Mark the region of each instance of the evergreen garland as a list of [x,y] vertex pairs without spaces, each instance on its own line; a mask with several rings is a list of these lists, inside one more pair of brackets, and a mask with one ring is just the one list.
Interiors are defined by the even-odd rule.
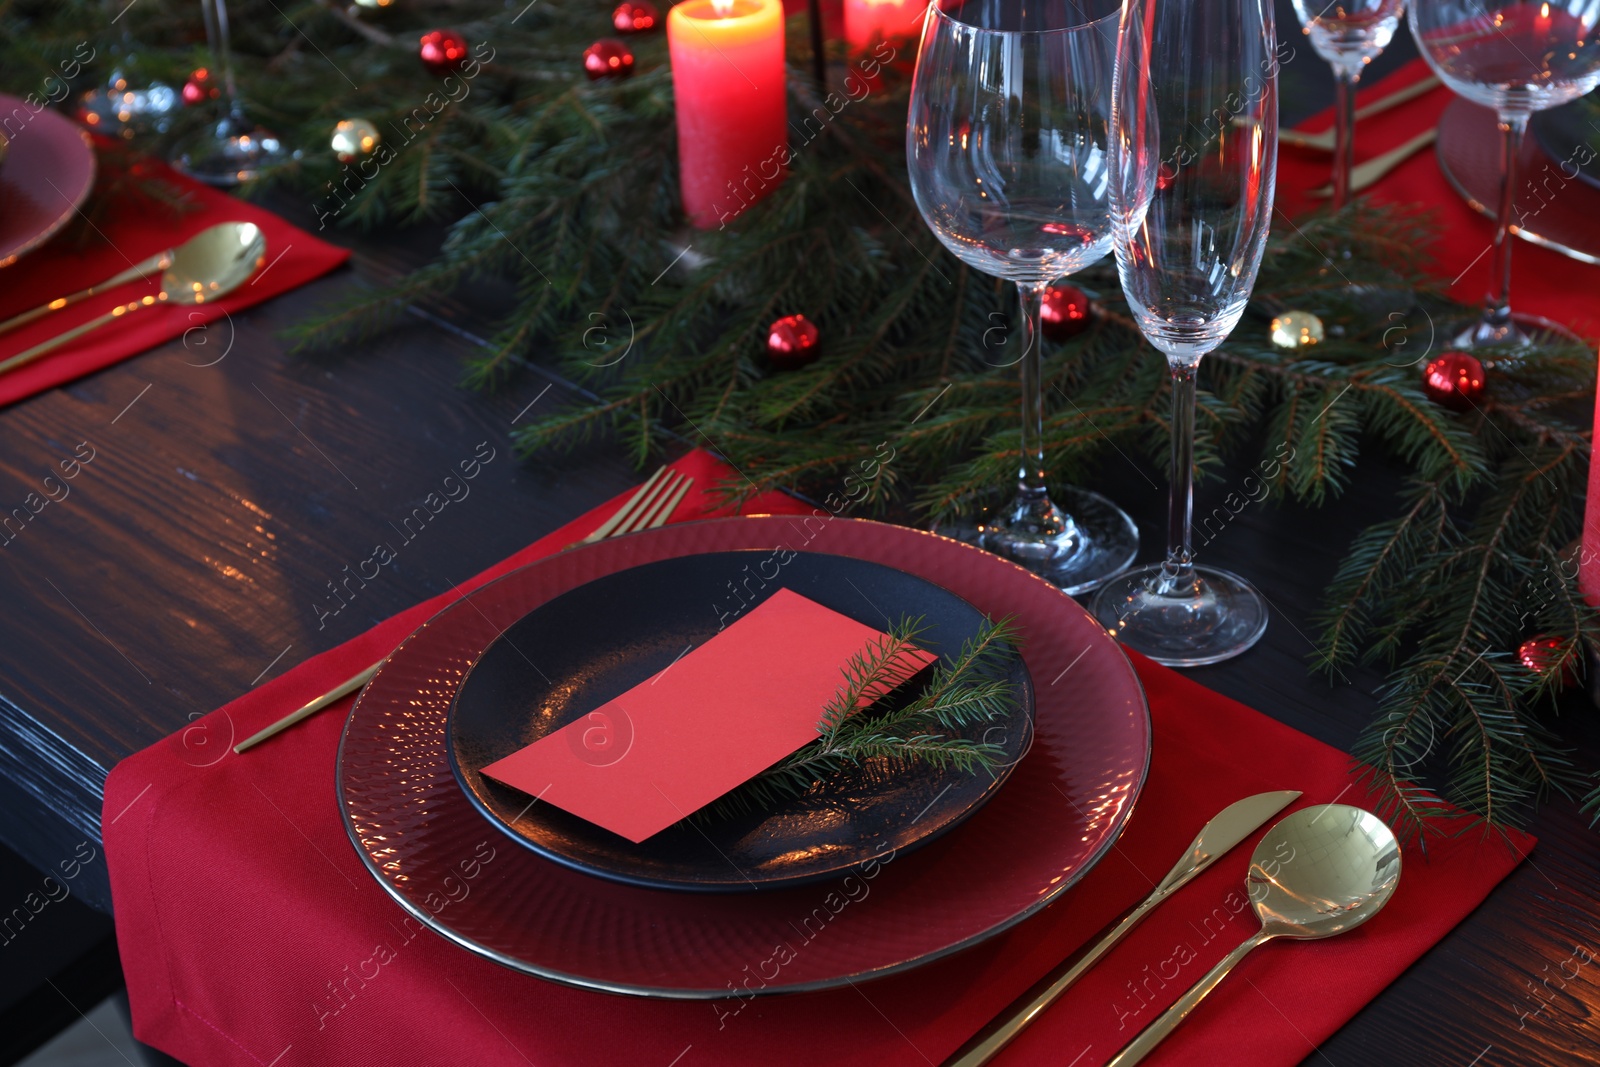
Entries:
[[[503,6],[482,0],[400,0],[391,10],[357,10],[331,0],[236,0],[231,5],[239,81],[253,116],[305,150],[302,160],[261,184],[306,195],[320,224],[371,227],[453,219],[440,257],[404,279],[304,324],[295,335],[305,349],[333,347],[389,326],[409,306],[483,278],[510,280],[516,296],[464,376],[477,389],[500,385],[536,356],[589,387],[599,399],[521,427],[516,442],[525,454],[614,433],[640,463],[685,436],[721,451],[741,472],[730,496],[790,485],[824,492],[853,475],[852,501],[871,511],[910,504],[926,519],[973,511],[1015,475],[1018,453],[1009,287],[973,272],[943,250],[921,221],[906,186],[903,146],[909,48],[871,83],[833,56],[834,93],[819,99],[810,82],[804,19],[789,25],[792,165],[782,186],[724,230],[688,230],[678,205],[671,83],[663,32],[627,37],[639,73],[627,81],[586,81],[580,51],[611,31],[607,2],[559,0]],[[1340,213],[1279,222],[1257,284],[1257,310],[1204,365],[1196,461],[1202,475],[1259,447],[1270,495],[1316,506],[1339,499],[1363,451],[1383,453],[1410,473],[1393,517],[1366,529],[1349,547],[1327,596],[1314,666],[1335,674],[1356,661],[1383,661],[1391,672],[1374,719],[1353,748],[1404,829],[1419,829],[1438,802],[1415,781],[1423,760],[1445,756],[1449,773],[1438,794],[1498,825],[1521,819],[1531,798],[1595,785],[1542,724],[1563,665],[1600,646],[1596,614],[1581,601],[1565,548],[1580,528],[1594,384],[1593,354],[1585,348],[1547,348],[1491,363],[1492,389],[1481,407],[1456,415],[1425,399],[1418,360],[1438,323],[1473,315],[1432,288],[1424,214],[1358,202]],[[1088,331],[1050,352],[1045,366],[1047,463],[1061,481],[1084,479],[1126,454],[1163,466],[1169,436],[1167,370],[1130,321],[1108,262],[1072,279],[1099,292],[1099,313]],[[97,53],[75,80],[80,91],[105,75],[114,57],[141,78],[177,84],[207,60],[193,0],[142,0],[111,21],[121,3],[0,1],[0,85],[19,96],[43,91],[89,34]],[[803,371],[777,372],[762,356],[768,323],[801,311],[822,329],[823,357]],[[448,83],[421,70],[415,39],[436,26],[460,30],[478,58],[471,77]],[[384,162],[342,168],[325,146],[338,118],[369,118],[385,136]],[[1265,312],[1289,307],[1315,311],[1330,329],[1323,345],[1285,353],[1267,344]],[[1534,633],[1560,638],[1557,663],[1535,674],[1514,653]],[[1416,290],[1416,307],[1374,312],[1371,294]],[[202,107],[177,115],[166,144],[212,117]],[[855,472],[887,443],[894,456],[865,481]],[[1336,264],[1319,250],[1348,249]]]

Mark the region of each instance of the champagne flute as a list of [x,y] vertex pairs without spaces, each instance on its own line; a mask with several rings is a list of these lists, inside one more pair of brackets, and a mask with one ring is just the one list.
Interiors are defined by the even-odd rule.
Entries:
[[1564,104],[1591,91],[1600,81],[1600,41],[1595,40],[1600,7],[1594,0],[1541,0],[1501,3],[1478,0],[1413,0],[1410,15],[1411,31],[1425,60],[1452,91],[1496,112],[1502,139],[1501,185],[1490,283],[1481,320],[1454,340],[1455,347],[1529,344],[1529,338],[1513,318],[1509,295],[1514,198],[1518,185],[1516,162],[1531,113]]
[[1253,645],[1267,628],[1267,609],[1261,596],[1243,578],[1221,569],[1195,566],[1191,530],[1196,373],[1202,357],[1220,344],[1237,324],[1251,295],[1270,228],[1276,171],[1278,62],[1271,0],[1125,0],[1121,18],[1112,112],[1111,165],[1114,246],[1121,284],[1131,312],[1146,338],[1166,356],[1173,381],[1172,450],[1167,559],[1128,573],[1099,591],[1091,608],[1101,623],[1126,644],[1168,666],[1195,666],[1228,659]]
[[180,146],[175,162],[181,170],[200,181],[219,187],[231,187],[253,180],[262,170],[299,157],[284,148],[276,135],[251,121],[245,114],[233,73],[226,0],[201,0],[201,8],[214,67],[221,83],[220,117],[216,123],[192,137]]
[[1335,76],[1335,135],[1332,182],[1334,208],[1341,208],[1348,202],[1353,164],[1354,106],[1357,85],[1363,68],[1381,53],[1390,42],[1404,13],[1405,0],[1293,0],[1294,9],[1305,34],[1318,54],[1331,65]]
[[908,172],[915,201],[926,223],[951,252],[977,271],[1016,282],[1023,316],[1020,363],[1022,424],[1018,486],[1012,504],[978,528],[979,545],[1030,569],[1072,593],[1090,591],[1126,568],[1137,553],[1137,529],[1127,514],[1100,495],[1077,489],[1064,492],[1065,509],[1053,502],[1047,487],[1043,438],[1040,332],[1042,303],[1049,284],[1099,260],[1109,251],[1111,226],[1106,167],[1111,78],[1115,47],[1117,0],[934,0],[927,12],[912,87],[907,133]]

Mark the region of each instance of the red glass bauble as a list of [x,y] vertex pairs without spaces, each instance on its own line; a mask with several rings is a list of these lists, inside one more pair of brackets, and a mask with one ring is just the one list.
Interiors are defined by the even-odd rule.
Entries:
[[779,369],[796,369],[814,362],[819,356],[819,332],[816,326],[802,314],[793,314],[774,321],[769,328],[766,347],[769,359],[773,366]]
[[634,56],[626,44],[614,37],[597,41],[583,51],[583,63],[586,74],[592,80],[604,78],[625,78],[633,72]]
[[460,34],[450,29],[435,29],[423,34],[419,42],[419,57],[425,68],[432,74],[440,76],[457,73],[465,66],[469,57],[467,40]]
[[219,87],[215,84],[206,68],[197,68],[181,88],[181,99],[186,106],[193,106],[218,97],[220,92]]
[[1578,683],[1579,677],[1575,656],[1562,656],[1565,644],[1562,639],[1551,636],[1538,636],[1522,642],[1518,649],[1518,658],[1525,667],[1537,674],[1543,675],[1559,666],[1560,673],[1555,683],[1557,687],[1564,687]]
[[648,31],[659,25],[660,19],[659,12],[655,6],[643,0],[626,0],[613,11],[612,19],[614,27],[618,33],[638,33]]
[[1427,363],[1424,369],[1422,387],[1429,399],[1448,409],[1455,411],[1467,411],[1478,405],[1483,398],[1486,388],[1486,375],[1482,362],[1467,353],[1452,351],[1443,354]]
[[1058,342],[1069,340],[1082,332],[1092,321],[1090,298],[1082,290],[1070,285],[1055,285],[1046,289],[1043,300],[1041,316],[1042,331],[1047,339]]

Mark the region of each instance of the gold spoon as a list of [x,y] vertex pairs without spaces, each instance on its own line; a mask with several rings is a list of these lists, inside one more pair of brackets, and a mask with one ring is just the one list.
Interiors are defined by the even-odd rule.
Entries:
[[1400,877],[1401,849],[1389,828],[1374,814],[1348,805],[1330,804],[1297,811],[1274,826],[1255,849],[1246,883],[1263,929],[1237,947],[1110,1061],[1107,1067],[1133,1067],[1170,1034],[1249,952],[1275,938],[1314,939],[1336,935],[1357,927],[1378,913],[1392,896]]
[[247,229],[253,231],[257,228],[252,223],[231,221],[217,224],[194,236],[180,246],[160,252],[97,284],[31,309],[0,323],[0,334],[6,333],[22,325],[96,294],[165,271],[180,257],[189,259],[199,254],[213,242],[235,240]]
[[0,362],[0,374],[28,363],[97,328],[142,308],[165,302],[187,305],[197,305],[226,295],[248,280],[265,261],[266,243],[264,235],[255,224],[246,222],[215,226],[197,235],[173,251],[170,262],[162,269],[160,293],[123,304],[100,316]]

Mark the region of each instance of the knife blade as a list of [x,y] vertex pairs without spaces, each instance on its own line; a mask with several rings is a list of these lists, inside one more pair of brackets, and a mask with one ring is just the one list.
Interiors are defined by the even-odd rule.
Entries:
[[1183,856],[1153,891],[1088,951],[1050,974],[1024,993],[941,1065],[941,1067],[978,1067],[992,1059],[1143,920],[1152,910],[1248,837],[1289,804],[1301,796],[1301,791],[1283,790],[1248,796],[1226,807],[1202,827]]

